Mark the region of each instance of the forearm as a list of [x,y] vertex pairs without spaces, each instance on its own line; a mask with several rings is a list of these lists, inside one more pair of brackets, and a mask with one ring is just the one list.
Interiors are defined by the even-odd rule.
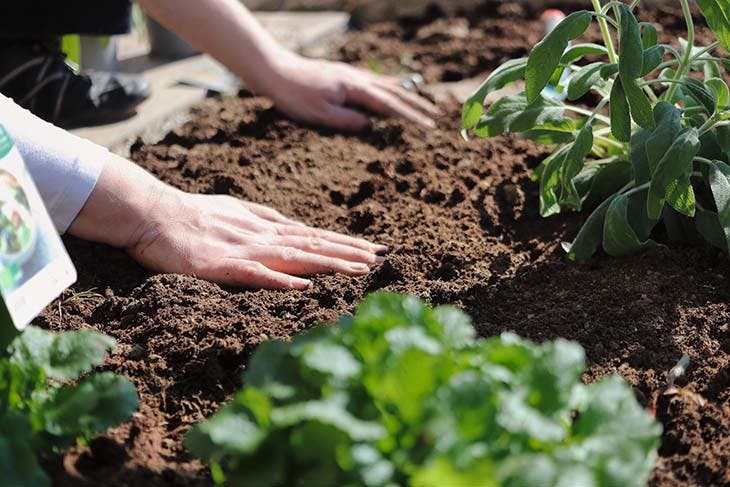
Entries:
[[151,16],[195,47],[210,54],[243,79],[248,88],[259,94],[270,95],[272,88],[277,81],[277,65],[287,53],[256,20],[242,3],[237,0],[137,0],[138,4]]

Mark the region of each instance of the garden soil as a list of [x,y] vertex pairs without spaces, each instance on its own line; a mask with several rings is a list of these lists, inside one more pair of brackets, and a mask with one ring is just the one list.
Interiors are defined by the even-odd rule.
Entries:
[[[68,237],[66,243],[79,271],[79,282],[35,322],[54,331],[91,327],[117,338],[118,346],[101,368],[129,376],[141,395],[141,405],[130,421],[85,446],[75,447],[47,467],[57,486],[212,486],[207,470],[184,450],[181,440],[190,426],[216,411],[241,385],[241,376],[255,347],[266,340],[284,338],[352,311],[364,294],[381,289],[412,293],[434,304],[455,303],[473,317],[475,327],[484,338],[509,329],[539,342],[562,336],[580,342],[587,351],[586,382],[616,372],[628,380],[647,409],[653,406],[664,427],[663,443],[650,482],[651,487],[730,486],[730,258],[710,247],[660,246],[632,257],[618,259],[599,254],[585,265],[567,263],[560,243],[572,240],[587,214],[570,214],[547,219],[539,217],[537,187],[529,174],[545,155],[544,148],[511,136],[465,142],[459,136],[459,107],[456,101],[446,105],[437,130],[428,130],[395,120],[375,120],[370,131],[356,135],[344,135],[292,123],[273,109],[269,102],[243,93],[240,97],[207,100],[193,110],[193,120],[155,145],[135,144],[132,159],[166,182],[191,192],[228,194],[271,206],[308,224],[361,236],[392,247],[384,264],[365,277],[317,276],[307,291],[255,291],[222,287],[191,276],[149,274],[120,251]],[[332,56],[388,71],[402,69],[422,71],[429,81],[453,81],[487,73],[508,58],[524,55],[541,34],[538,13],[503,4],[466,17],[373,25],[353,34]],[[693,363],[673,391],[665,392],[667,373],[686,352]],[[681,32],[674,9],[651,11],[647,16]],[[699,28],[699,38],[708,38],[708,30]]]

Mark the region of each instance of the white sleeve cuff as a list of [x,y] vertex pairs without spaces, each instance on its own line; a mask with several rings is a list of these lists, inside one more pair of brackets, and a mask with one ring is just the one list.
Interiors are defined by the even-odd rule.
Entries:
[[94,188],[102,170],[105,161],[109,159],[109,153],[107,149],[73,135],[38,118],[15,104],[12,100],[0,95],[0,121],[13,139],[37,187],[57,230],[61,233],[66,231],[83,207]]

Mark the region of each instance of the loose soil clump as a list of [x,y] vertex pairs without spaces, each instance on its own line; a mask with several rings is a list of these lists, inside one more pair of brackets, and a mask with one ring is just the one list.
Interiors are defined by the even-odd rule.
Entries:
[[[226,288],[189,276],[149,274],[121,251],[71,238],[65,240],[79,271],[79,282],[35,322],[54,331],[91,327],[114,336],[120,344],[102,368],[129,376],[142,396],[140,409],[129,422],[84,446],[71,449],[60,462],[47,465],[57,485],[212,486],[207,470],[184,450],[181,441],[189,427],[214,412],[241,384],[240,377],[253,350],[263,341],[286,337],[349,312],[366,293],[384,289],[415,294],[434,304],[455,303],[472,316],[480,336],[492,336],[508,329],[538,341],[564,336],[585,346],[589,363],[586,382],[612,372],[625,376],[647,408],[656,401],[656,415],[665,428],[659,460],[649,483],[654,487],[730,485],[730,258],[711,247],[662,246],[632,257],[617,259],[599,255],[584,265],[567,263],[560,243],[572,239],[587,215],[563,215],[546,220],[539,217],[537,187],[529,174],[545,154],[541,146],[509,136],[466,143],[458,137],[460,106],[453,101],[435,131],[394,120],[379,120],[364,134],[348,135],[302,126],[283,117],[265,100],[244,94],[240,97],[206,100],[193,110],[193,120],[157,144],[133,146],[133,160],[163,180],[186,191],[228,194],[271,206],[310,225],[360,235],[392,247],[385,263],[366,277],[317,276],[307,292],[257,291]],[[503,5],[467,18],[438,19],[427,23],[377,24],[351,35],[337,56],[364,65],[376,59],[387,69],[401,68],[403,52],[414,53],[406,69],[422,70],[429,81],[448,81],[486,73],[508,58],[525,54],[540,34],[538,16],[519,7]],[[685,352],[693,362],[676,393],[663,395],[667,372]],[[672,11],[665,8],[649,13],[670,29]]]

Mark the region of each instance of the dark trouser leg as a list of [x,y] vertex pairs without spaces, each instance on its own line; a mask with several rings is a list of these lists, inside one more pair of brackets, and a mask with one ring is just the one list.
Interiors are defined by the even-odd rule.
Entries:
[[46,39],[68,34],[105,35],[123,34],[129,31],[131,14],[131,3],[127,0],[3,0],[0,17],[0,37],[20,39]]
[[130,115],[138,104],[149,95],[149,84],[139,77],[101,73],[77,74],[65,61],[65,56],[60,50],[60,36],[65,34],[110,35],[126,33],[130,26],[131,4],[126,0],[0,0],[0,92],[45,120],[67,127],[114,121]]

